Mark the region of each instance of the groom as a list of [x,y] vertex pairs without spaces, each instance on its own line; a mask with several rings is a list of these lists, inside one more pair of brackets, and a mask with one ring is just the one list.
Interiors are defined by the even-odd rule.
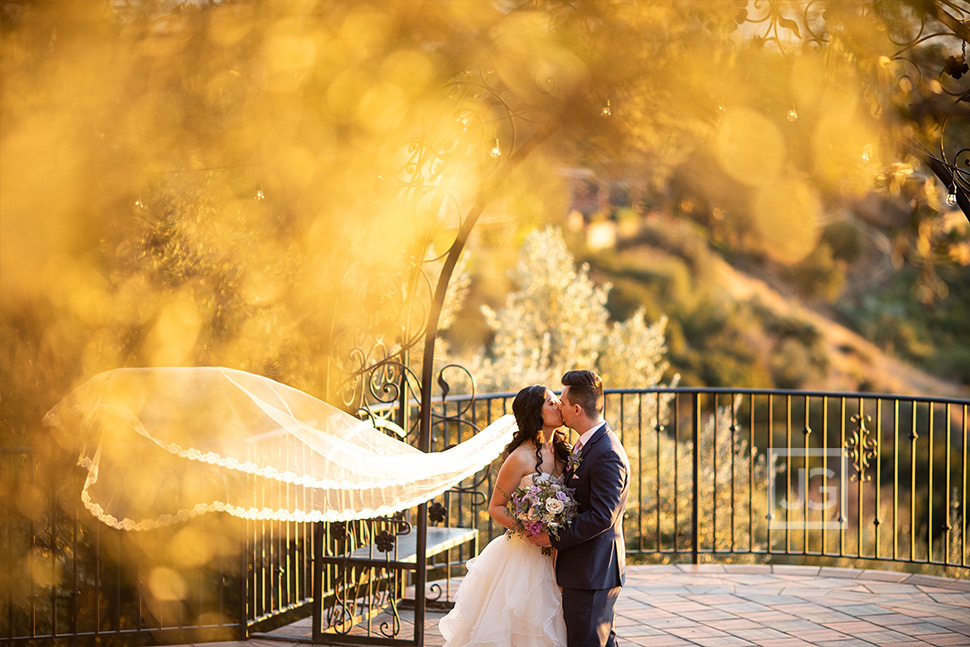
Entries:
[[602,380],[591,370],[572,370],[562,376],[561,408],[564,424],[581,434],[564,476],[566,487],[574,488],[579,513],[570,526],[561,530],[557,538],[551,538],[545,533],[533,536],[531,541],[541,546],[552,546],[557,549],[556,570],[558,584],[563,587],[562,601],[567,633],[567,647],[615,647],[616,635],[613,627],[615,602],[625,578],[625,545],[623,535],[623,518],[629,485],[629,465],[623,446],[602,417],[604,398]]

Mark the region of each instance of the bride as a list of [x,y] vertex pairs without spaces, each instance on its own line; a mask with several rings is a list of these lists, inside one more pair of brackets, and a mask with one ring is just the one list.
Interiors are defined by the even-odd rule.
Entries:
[[[513,645],[517,647],[563,647],[566,643],[566,632],[561,610],[561,592],[556,582],[553,557],[542,554],[542,549],[520,535],[507,533],[490,542],[479,556],[467,562],[468,573],[456,593],[455,606],[438,624],[446,647],[482,647],[496,645]],[[505,451],[506,458],[499,471],[488,509],[490,517],[510,530],[515,524],[505,508],[511,493],[526,479],[560,479],[570,451],[563,432],[558,429],[563,423],[560,401],[551,390],[540,384],[520,390],[512,403],[512,411],[518,428]]]

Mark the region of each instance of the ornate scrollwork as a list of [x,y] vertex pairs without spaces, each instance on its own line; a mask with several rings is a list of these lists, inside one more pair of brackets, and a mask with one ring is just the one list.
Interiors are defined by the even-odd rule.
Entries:
[[786,43],[796,39],[815,45],[821,45],[828,41],[827,26],[824,19],[824,5],[818,0],[813,0],[801,6],[794,6],[790,3],[777,0],[755,0],[750,5],[750,10],[745,6],[741,6],[735,21],[739,24],[763,25],[764,31],[754,37],[765,43],[774,43],[782,53],[786,53]]
[[871,416],[859,414],[854,414],[849,420],[856,426],[851,436],[845,443],[846,456],[852,461],[855,472],[849,476],[852,481],[871,481],[872,477],[866,471],[872,461],[878,458],[878,449],[876,441],[871,436],[871,431],[867,426],[871,421]]
[[[798,45],[820,47],[828,44],[837,36],[851,47],[852,39],[845,36],[849,22],[878,19],[894,51],[875,60],[875,80],[861,89],[870,102],[873,117],[893,112],[890,103],[898,109],[923,115],[935,123],[925,142],[915,138],[911,143],[915,153],[947,188],[946,205],[960,207],[970,219],[970,169],[968,148],[961,141],[949,141],[946,125],[950,117],[966,121],[966,103],[970,97],[970,62],[967,58],[967,43],[970,38],[970,8],[965,3],[931,0],[917,7],[908,3],[874,3],[870,5],[814,0],[804,3],[794,3],[783,0],[738,0],[738,12],[734,20],[754,43],[771,44],[787,57],[789,49]],[[869,161],[869,151],[862,151],[862,159]]]
[[447,510],[444,505],[437,501],[434,501],[428,509],[429,520],[434,524],[445,522],[447,517]]
[[375,537],[375,545],[378,551],[383,553],[387,553],[393,550],[395,545],[394,537],[387,530],[381,530]]
[[[432,402],[432,385],[444,401],[457,382],[467,383],[473,396],[475,387],[470,371],[452,364],[438,370],[436,386],[427,367],[416,368],[417,349],[424,343],[425,357],[429,357],[429,327],[439,325],[444,291],[469,228],[481,212],[465,206],[449,187],[455,185],[451,178],[469,163],[480,169],[495,169],[515,151],[517,135],[512,109],[503,99],[497,76],[483,70],[467,74],[445,90],[453,108],[423,134],[401,145],[394,167],[380,170],[380,190],[393,191],[402,211],[408,249],[401,251],[398,273],[375,271],[367,258],[357,260],[346,272],[341,290],[342,326],[335,321],[331,338],[332,373],[328,373],[328,391],[339,395],[342,406],[387,432],[406,437],[411,444],[428,442],[435,426],[480,431],[469,414],[476,403],[465,401],[454,411],[431,409],[437,405],[437,392]],[[346,529],[331,523],[327,553],[320,560],[326,567],[334,595],[325,615],[328,631],[346,634],[366,616],[389,607],[392,617],[380,625],[380,633],[389,638],[399,635],[402,626],[396,604],[402,597],[409,567],[396,562],[398,537],[412,531],[407,516],[403,515],[347,524]],[[488,473],[484,471],[472,488],[458,488],[471,491],[478,506],[484,504],[485,496],[478,490]],[[440,523],[447,520],[447,507],[431,505],[430,517]],[[544,81],[537,76],[537,90],[548,90]],[[455,235],[450,245],[440,234]],[[419,571],[424,565],[418,556]]]
[[446,416],[439,414],[435,414],[435,418],[442,422],[454,422],[471,426],[476,432],[480,430],[476,426],[466,419],[466,415],[475,405],[476,384],[473,375],[465,367],[455,364],[449,364],[444,366],[439,370],[438,375],[437,382],[441,391],[441,398],[444,402],[451,390],[451,385],[445,378],[446,371],[453,370],[459,371],[464,376],[464,380],[468,385],[470,397],[466,400],[462,400],[457,410],[450,415]]
[[[411,533],[412,527],[405,512],[390,517],[329,524],[330,537],[334,544],[321,561],[327,566],[333,601],[326,608],[322,622],[324,630],[331,633],[347,634],[365,618],[384,611],[391,614],[391,618],[381,624],[379,630],[386,637],[396,637],[402,628],[397,605],[403,594],[406,568],[394,562],[397,537]],[[387,563],[375,564],[374,559],[388,560]],[[370,544],[375,552],[367,552]]]
[[397,604],[392,599],[390,605],[391,621],[382,622],[379,629],[382,635],[389,638],[393,638],[399,635],[401,630],[401,618],[399,613]]
[[395,636],[400,632],[401,624],[397,613],[396,596],[398,585],[399,572],[385,566],[372,566],[356,565],[348,561],[347,568],[342,569],[334,583],[334,593],[333,604],[328,608],[325,616],[326,628],[333,633],[348,634],[361,619],[363,614],[371,614],[389,607],[394,618],[388,633],[386,622],[382,624],[381,630],[387,638]]

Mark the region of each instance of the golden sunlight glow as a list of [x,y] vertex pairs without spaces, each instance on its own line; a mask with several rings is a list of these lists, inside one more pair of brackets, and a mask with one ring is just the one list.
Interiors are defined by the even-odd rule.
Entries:
[[587,245],[592,250],[598,250],[615,247],[616,239],[617,228],[615,223],[607,221],[598,221],[590,224],[587,230]]
[[[261,374],[337,403],[350,373],[374,358],[358,348],[363,338],[397,349],[427,307],[440,264],[428,264],[431,281],[411,280],[415,265],[450,248],[458,228],[478,206],[509,256],[527,228],[556,220],[595,250],[610,249],[657,211],[683,204],[711,216],[710,222],[756,248],[782,264],[803,261],[820,240],[823,203],[844,205],[872,188],[897,154],[874,99],[859,92],[862,75],[872,73],[893,87],[916,83],[896,74],[885,35],[861,20],[852,34],[871,55],[864,61],[842,41],[795,51],[795,38],[783,38],[791,52],[738,36],[737,3],[664,0],[589,4],[590,21],[566,4],[452,0],[374,3],[256,0],[186,3],[134,0],[127,2],[16,2],[23,15],[0,26],[0,331],[4,421],[14,447],[49,442],[51,473],[69,473],[77,459],[76,437],[42,428],[47,408],[95,373],[121,366],[227,366]],[[180,570],[199,567],[236,549],[241,530],[223,523],[133,539],[150,594],[160,601],[183,600],[192,580]],[[591,192],[587,207],[571,212],[559,169],[581,166],[634,183],[623,215],[599,213],[610,196]],[[27,580],[42,588],[63,575],[35,547],[15,557]],[[45,489],[2,481],[16,493],[20,515],[36,520]],[[148,470],[129,487],[145,496],[161,496],[160,475]],[[503,277],[488,276],[486,291],[506,288]],[[964,246],[952,251],[955,262],[970,263]],[[674,185],[685,176],[693,182],[682,197]],[[417,293],[423,301],[411,311],[403,305]],[[201,481],[187,486],[217,489],[218,483]]]
[[155,567],[149,573],[147,579],[147,587],[150,593],[156,600],[165,602],[182,600],[186,597],[188,590],[187,584],[182,576],[177,571],[163,567]]
[[763,188],[754,204],[753,216],[755,228],[762,238],[765,251],[770,257],[785,263],[793,263],[802,260],[815,248],[820,235],[819,218],[820,204],[814,193],[805,183],[791,179],[782,179]]
[[751,186],[763,186],[772,182],[781,170],[785,155],[785,144],[779,128],[770,120],[760,113],[749,108],[737,107],[725,113],[714,136],[714,153],[723,170],[729,175],[743,184]]

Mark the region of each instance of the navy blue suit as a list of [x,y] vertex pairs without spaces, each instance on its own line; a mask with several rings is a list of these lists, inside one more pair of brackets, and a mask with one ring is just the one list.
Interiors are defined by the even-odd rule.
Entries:
[[574,488],[579,514],[568,527],[560,531],[558,538],[551,538],[551,543],[558,551],[556,562],[557,583],[563,588],[563,612],[567,623],[567,647],[611,647],[616,643],[613,628],[613,605],[625,578],[625,544],[623,534],[623,517],[629,489],[629,462],[619,439],[607,425],[603,425],[582,448],[580,465],[574,473],[566,472],[565,486]]

